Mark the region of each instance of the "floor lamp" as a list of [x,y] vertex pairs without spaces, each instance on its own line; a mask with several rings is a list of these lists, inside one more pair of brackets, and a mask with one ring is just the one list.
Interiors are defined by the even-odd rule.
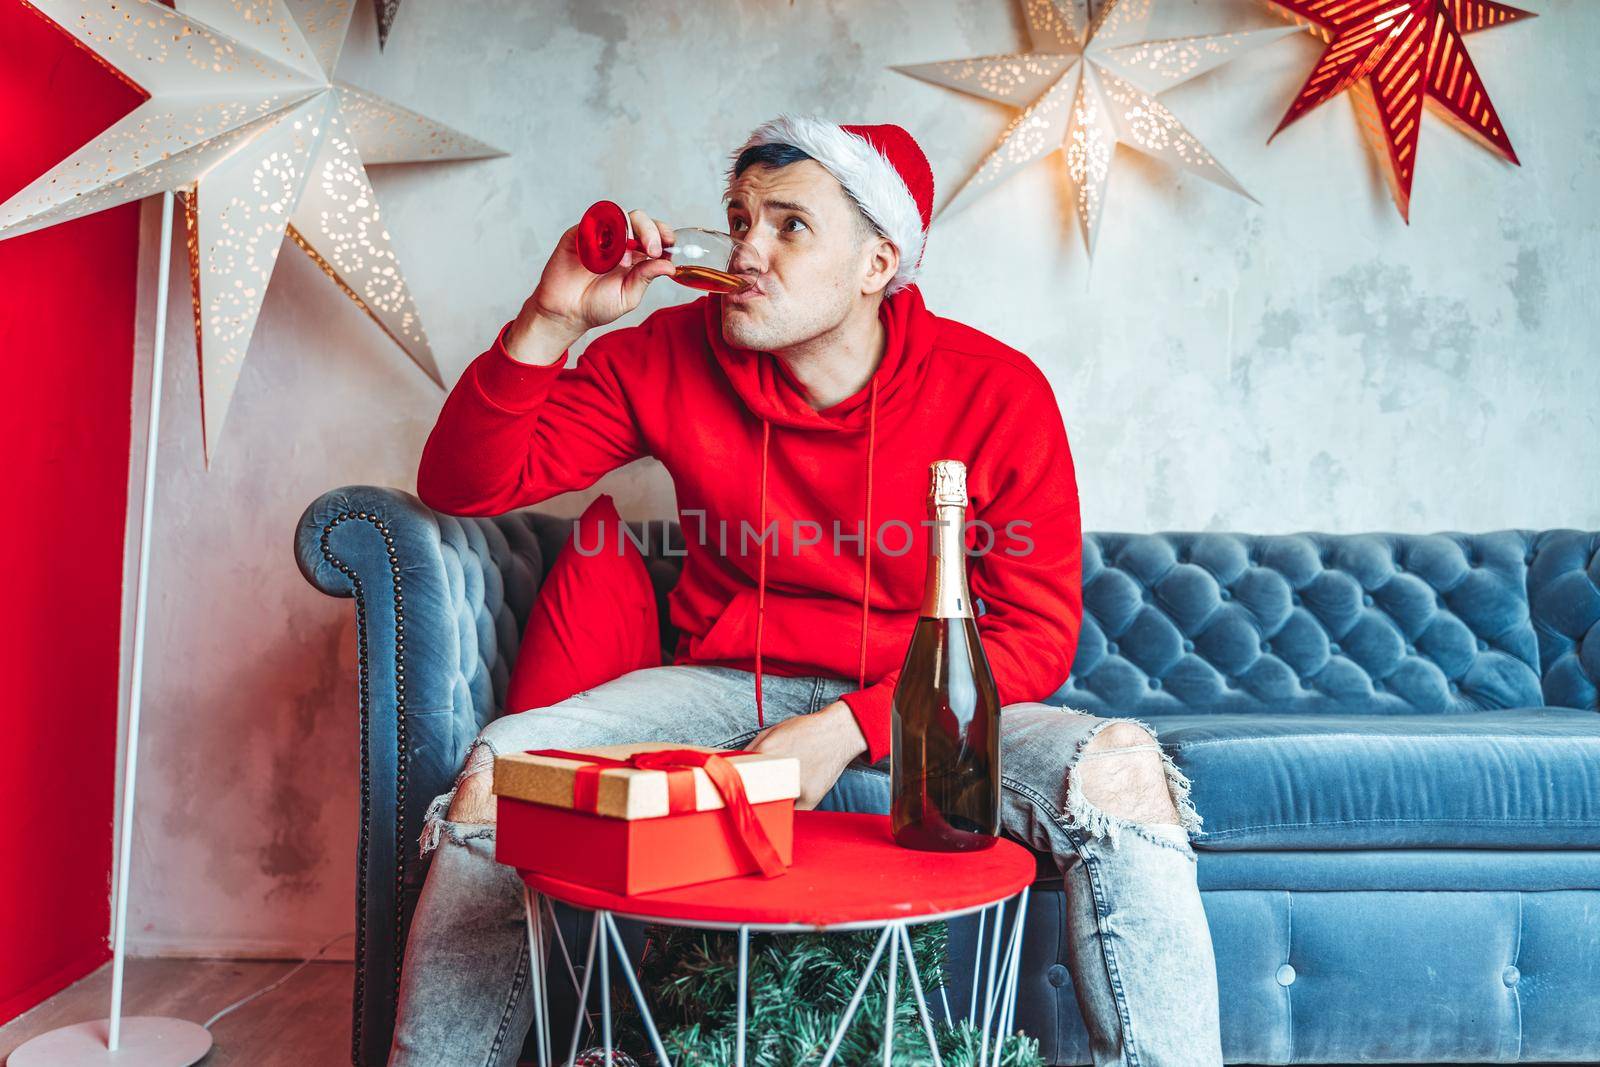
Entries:
[[130,689],[118,839],[118,862],[113,907],[113,962],[110,1017],[71,1025],[37,1036],[16,1049],[7,1060],[7,1067],[189,1067],[208,1053],[214,1041],[209,1030],[197,1023],[172,1017],[122,1016],[128,890],[138,754],[152,506],[154,498],[170,266],[170,256],[174,193],[169,190],[162,193],[162,213],[153,356],[145,438],[145,460]]

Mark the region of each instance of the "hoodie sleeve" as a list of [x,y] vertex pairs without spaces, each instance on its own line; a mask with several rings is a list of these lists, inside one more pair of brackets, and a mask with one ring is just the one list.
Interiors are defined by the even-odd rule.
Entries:
[[489,349],[473,360],[449,394],[422,452],[417,478],[418,496],[429,507],[452,515],[497,515],[593,484],[602,475],[645,454],[645,445],[618,372],[618,364],[640,356],[636,350],[651,341],[647,324],[612,331],[593,339],[575,367],[565,368],[567,353],[547,367],[517,361],[504,346],[509,322],[502,327]]
[[[986,609],[976,622],[1002,705],[1042,700],[1056,691],[1070,674],[1082,621],[1082,543],[1078,494],[1073,463],[1060,410],[1047,384],[1042,384],[1010,407],[1009,416],[990,440],[1004,458],[1001,466],[987,479],[990,497],[970,519],[987,522],[995,537],[988,553],[968,556],[969,588]],[[868,742],[867,761],[875,763],[890,751],[890,708],[900,672],[898,667],[868,687],[843,695]],[[975,535],[978,550],[988,539],[981,526]]]

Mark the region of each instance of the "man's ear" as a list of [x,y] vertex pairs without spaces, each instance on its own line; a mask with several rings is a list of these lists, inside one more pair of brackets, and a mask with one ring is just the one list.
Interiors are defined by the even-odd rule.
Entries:
[[862,295],[870,296],[880,292],[892,281],[898,270],[899,260],[899,252],[895,245],[887,238],[880,235],[867,242],[867,272],[862,281]]

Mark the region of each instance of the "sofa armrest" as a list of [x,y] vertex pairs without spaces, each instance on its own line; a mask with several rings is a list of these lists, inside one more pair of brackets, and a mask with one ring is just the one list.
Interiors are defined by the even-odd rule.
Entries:
[[[323,494],[302,513],[295,535],[296,561],[307,580],[327,595],[355,599],[359,658],[357,682],[361,745],[361,807],[358,870],[356,977],[353,1031],[355,1064],[377,1067],[386,1063],[406,935],[428,867],[416,851],[424,813],[432,798],[448,790],[470,744],[484,725],[501,712],[524,626],[548,567],[571,535],[572,520],[525,508],[495,517],[457,517],[433,511],[407,492],[381,487],[352,484]],[[675,520],[627,523],[645,549],[646,565],[657,591],[663,653],[669,659],[676,640],[666,600],[682,568],[683,538]]]
[[434,512],[408,492],[354,484],[324,493],[301,514],[295,537],[296,559],[306,580],[327,594],[355,600],[359,660],[357,674],[361,761],[354,1062],[382,1064],[387,1056],[406,933],[427,870],[416,849],[426,805],[450,787],[469,743],[502,705],[522,623],[543,573],[543,554],[531,516],[465,520]]

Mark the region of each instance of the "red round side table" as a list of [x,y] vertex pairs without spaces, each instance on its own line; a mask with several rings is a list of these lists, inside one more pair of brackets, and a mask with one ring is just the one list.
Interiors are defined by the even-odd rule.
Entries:
[[[578,996],[578,1015],[566,1064],[576,1056],[598,943],[603,1047],[611,1049],[609,955],[614,951],[639,1008],[653,1049],[663,1067],[672,1067],[624,948],[614,917],[706,929],[737,930],[739,937],[737,1065],[745,1065],[749,933],[881,929],[873,953],[818,1067],[831,1064],[879,961],[888,949],[888,1009],[893,1011],[900,952],[904,952],[923,1027],[936,1067],[941,1065],[932,1023],[906,927],[981,911],[968,1021],[978,1023],[978,991],[987,952],[980,1062],[988,1061],[992,1028],[994,1063],[998,1066],[1001,1042],[1013,1023],[1028,888],[1035,876],[1035,862],[1026,848],[1003,838],[986,850],[970,853],[933,853],[902,848],[892,841],[887,815],[804,811],[795,813],[793,862],[785,874],[769,879],[754,875],[632,896],[618,895],[522,870],[532,967],[536,1044],[540,1067],[551,1064],[543,930],[546,912],[570,969],[572,963],[549,900],[593,910],[593,923]],[[1016,899],[1010,934],[1002,951],[1002,926],[1006,905]],[[893,1032],[885,1025],[884,1064],[891,1062]],[[987,943],[984,930],[990,909],[995,910]],[[954,1021],[945,997],[945,1021]]]

